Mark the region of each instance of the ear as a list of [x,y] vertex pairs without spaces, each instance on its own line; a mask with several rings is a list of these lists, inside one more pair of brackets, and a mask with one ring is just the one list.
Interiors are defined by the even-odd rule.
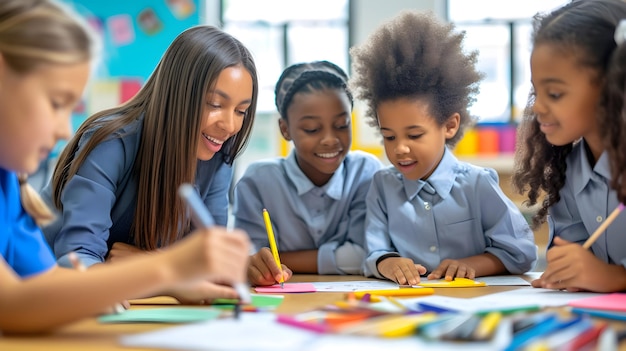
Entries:
[[291,141],[291,138],[289,134],[288,128],[288,124],[286,120],[282,118],[279,118],[278,121],[280,131],[283,137],[286,141]]
[[444,125],[445,131],[445,135],[446,139],[450,139],[454,137],[458,131],[458,130],[460,126],[460,114],[458,113],[454,113],[454,114],[450,116]]

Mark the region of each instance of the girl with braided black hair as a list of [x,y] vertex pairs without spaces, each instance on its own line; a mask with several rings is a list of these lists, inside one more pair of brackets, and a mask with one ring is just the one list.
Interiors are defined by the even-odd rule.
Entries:
[[259,161],[250,165],[236,186],[234,210],[235,226],[246,230],[258,250],[251,258],[248,273],[249,281],[255,285],[271,285],[281,280],[281,272],[268,248],[268,241],[262,213],[264,207],[272,214],[272,222],[283,265],[282,270],[284,280],[288,280],[293,273],[344,274],[362,274],[365,198],[372,176],[382,165],[375,156],[359,151],[350,151],[352,136],[351,123],[352,95],[347,86],[348,77],[342,69],[326,60],[292,65],[284,70],[276,85],[275,101],[280,117],[278,121],[282,136],[288,141],[293,141],[294,150],[286,157]]

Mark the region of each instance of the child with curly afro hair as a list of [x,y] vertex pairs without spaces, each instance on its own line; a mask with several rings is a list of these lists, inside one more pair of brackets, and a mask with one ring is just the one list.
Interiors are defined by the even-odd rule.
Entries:
[[364,268],[366,275],[389,279],[401,284],[417,284],[423,274],[431,279],[463,277],[468,278],[506,273],[521,274],[533,268],[537,255],[533,234],[518,208],[500,190],[496,171],[459,161],[450,150],[475,121],[468,110],[479,90],[478,84],[482,77],[475,67],[477,52],[463,53],[464,33],[455,32],[453,24],[442,23],[431,14],[405,11],[377,29],[363,45],[351,49],[353,64],[352,88],[357,97],[365,101],[368,107],[368,116],[381,133],[387,158],[392,165],[375,173],[368,193],[365,230],[367,254]]

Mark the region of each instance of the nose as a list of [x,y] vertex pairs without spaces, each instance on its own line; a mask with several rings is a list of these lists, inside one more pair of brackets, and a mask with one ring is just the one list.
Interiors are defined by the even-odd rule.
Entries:
[[231,111],[223,110],[217,123],[218,127],[226,132],[230,135],[235,134],[241,126],[241,123],[238,122],[235,116],[235,112]]
[[59,122],[56,129],[56,137],[57,141],[62,140],[67,140],[71,137],[72,133],[71,114],[70,114],[65,118],[59,118]]
[[409,153],[410,149],[406,144],[402,142],[398,142],[394,148],[394,151],[396,155],[400,155],[404,154]]
[[322,144],[327,146],[331,146],[335,145],[339,143],[339,139],[332,130],[327,132],[323,135],[323,137],[321,143]]
[[537,97],[536,96],[532,104],[531,109],[533,113],[538,115],[545,114],[546,110],[545,109],[545,105],[540,101],[541,100]]

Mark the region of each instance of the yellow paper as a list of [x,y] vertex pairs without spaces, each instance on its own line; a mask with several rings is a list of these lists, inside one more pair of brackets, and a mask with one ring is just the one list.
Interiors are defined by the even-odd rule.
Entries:
[[486,286],[486,283],[465,278],[458,278],[458,277],[451,281],[447,281],[444,279],[436,280],[432,280],[419,283],[418,286],[427,287],[479,287]]

